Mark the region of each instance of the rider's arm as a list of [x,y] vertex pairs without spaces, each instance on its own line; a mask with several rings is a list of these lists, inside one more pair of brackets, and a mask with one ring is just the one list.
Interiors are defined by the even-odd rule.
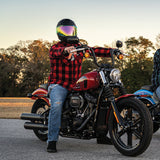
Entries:
[[73,46],[64,46],[63,43],[58,43],[54,45],[53,45],[50,50],[50,58],[58,58],[63,56],[63,59],[69,59],[67,60],[71,59],[71,55],[73,54],[77,54],[77,52],[74,52],[70,53],[71,51],[75,49],[75,47]]
[[110,52],[112,48],[107,48],[99,47],[95,47],[97,48],[92,48],[94,51],[96,56],[99,57],[110,57],[111,56]]
[[54,45],[50,48],[49,54],[50,52],[50,58],[54,58],[64,56],[64,53],[63,55],[65,47],[63,46],[59,43],[58,43]]
[[152,77],[152,84],[156,89],[160,84],[160,50],[157,50],[154,55],[154,63]]

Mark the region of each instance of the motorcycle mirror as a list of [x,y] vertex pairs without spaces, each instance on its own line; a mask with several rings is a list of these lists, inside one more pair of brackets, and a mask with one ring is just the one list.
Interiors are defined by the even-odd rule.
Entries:
[[116,44],[117,48],[121,48],[123,45],[123,43],[119,40],[117,40]]

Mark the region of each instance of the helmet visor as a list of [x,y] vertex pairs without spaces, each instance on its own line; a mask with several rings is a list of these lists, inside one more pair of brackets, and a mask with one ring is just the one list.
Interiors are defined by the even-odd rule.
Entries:
[[57,34],[61,35],[62,36],[76,36],[77,34],[77,27],[75,26],[60,26],[58,27],[57,28]]

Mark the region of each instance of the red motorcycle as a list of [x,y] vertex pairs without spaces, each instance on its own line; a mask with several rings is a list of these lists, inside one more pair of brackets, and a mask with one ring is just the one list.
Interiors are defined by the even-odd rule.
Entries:
[[[149,111],[141,101],[135,98],[135,95],[131,94],[125,94],[125,90],[123,85],[120,79],[120,71],[114,67],[114,60],[113,53],[111,53],[112,64],[98,64],[95,54],[92,48],[82,45],[76,49],[77,52],[83,50],[85,56],[86,49],[92,57],[93,55],[93,62],[97,65],[97,69],[83,75],[76,83],[72,91],[68,95],[64,104],[62,112],[62,116],[60,132],[60,136],[64,137],[84,139],[99,138],[103,140],[109,132],[111,139],[113,144],[119,152],[127,156],[136,156],[143,153],[148,147],[152,138],[152,133],[153,129],[151,116]],[[49,85],[45,84],[40,86],[39,88],[32,93],[27,96],[35,100],[32,108],[31,113],[22,113],[21,119],[25,120],[29,120],[29,122],[25,122],[24,127],[27,129],[32,129],[38,138],[43,141],[47,141],[48,125],[48,118],[50,110],[50,102],[47,89]],[[118,88],[121,94],[122,95],[115,99],[114,92],[113,93],[114,88]],[[119,50],[117,56],[120,60],[123,54],[120,50]],[[122,47],[122,42],[117,41],[117,48]]]

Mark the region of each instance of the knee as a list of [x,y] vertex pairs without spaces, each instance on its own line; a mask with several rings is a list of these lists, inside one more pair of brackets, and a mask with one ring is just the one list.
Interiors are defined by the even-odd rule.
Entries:
[[52,103],[51,106],[51,110],[54,110],[56,112],[60,111],[62,107],[62,102],[60,101],[56,101]]

